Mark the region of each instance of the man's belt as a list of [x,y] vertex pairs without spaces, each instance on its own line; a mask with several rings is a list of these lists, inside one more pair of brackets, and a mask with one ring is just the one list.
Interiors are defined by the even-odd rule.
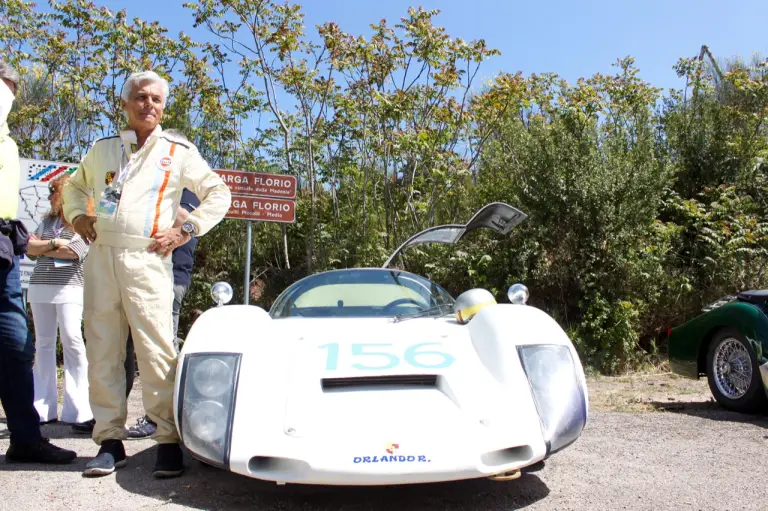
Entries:
[[153,238],[114,232],[97,232],[97,238],[92,244],[108,246],[115,248],[132,249],[146,249],[153,243]]

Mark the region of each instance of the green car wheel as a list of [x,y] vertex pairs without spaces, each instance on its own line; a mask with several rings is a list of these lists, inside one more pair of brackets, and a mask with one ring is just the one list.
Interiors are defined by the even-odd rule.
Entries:
[[710,389],[717,401],[725,408],[739,412],[747,413],[765,410],[768,402],[760,374],[758,361],[753,348],[741,333],[731,328],[724,328],[717,332],[713,337],[709,345],[707,355],[707,376]]

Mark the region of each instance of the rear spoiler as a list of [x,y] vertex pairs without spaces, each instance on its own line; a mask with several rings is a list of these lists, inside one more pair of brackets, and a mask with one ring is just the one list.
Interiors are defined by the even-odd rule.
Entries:
[[468,232],[481,228],[487,228],[505,236],[516,226],[526,219],[527,215],[513,207],[501,202],[489,203],[479,210],[466,225],[450,224],[432,227],[419,232],[407,240],[394,251],[381,268],[387,268],[399,253],[409,246],[418,244],[429,243],[456,244]]

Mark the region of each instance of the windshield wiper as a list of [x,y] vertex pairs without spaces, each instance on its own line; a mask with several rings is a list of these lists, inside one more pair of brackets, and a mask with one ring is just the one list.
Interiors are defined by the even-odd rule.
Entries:
[[401,314],[394,316],[394,322],[399,322],[406,319],[410,319],[431,316],[437,313],[439,313],[435,318],[453,313],[453,304],[439,304],[439,305],[420,311],[412,313]]

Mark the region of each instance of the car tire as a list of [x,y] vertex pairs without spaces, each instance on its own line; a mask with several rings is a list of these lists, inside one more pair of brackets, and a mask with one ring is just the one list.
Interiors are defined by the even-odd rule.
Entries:
[[706,362],[706,373],[710,389],[718,403],[725,408],[736,412],[749,413],[765,410],[768,406],[768,401],[763,383],[760,375],[759,364],[754,349],[741,333],[734,329],[727,328],[718,331],[711,340],[708,347]]

